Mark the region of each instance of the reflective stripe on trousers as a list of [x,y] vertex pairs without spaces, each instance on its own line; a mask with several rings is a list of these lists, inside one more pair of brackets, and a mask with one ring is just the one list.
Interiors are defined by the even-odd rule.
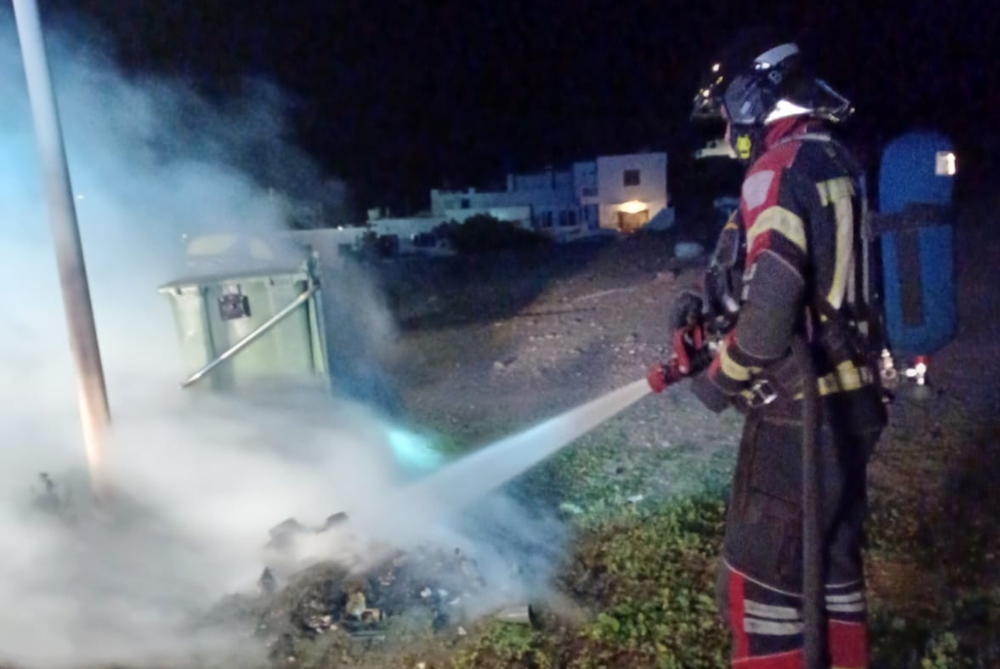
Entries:
[[[723,564],[720,576],[720,603],[732,635],[732,666],[744,669],[803,669],[803,629],[801,596],[770,588]],[[865,599],[861,583],[827,585],[826,608],[828,620],[828,643],[832,669],[867,669],[868,647]]]

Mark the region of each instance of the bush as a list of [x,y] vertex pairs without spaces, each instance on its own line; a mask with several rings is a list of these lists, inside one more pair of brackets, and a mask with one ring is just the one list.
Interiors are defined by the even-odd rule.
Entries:
[[482,254],[507,250],[518,250],[543,246],[552,242],[549,238],[536,232],[525,229],[509,221],[503,221],[486,214],[476,214],[461,224],[454,222],[445,223],[435,229],[434,234],[448,239],[454,249],[463,254]]
[[379,243],[377,233],[371,230],[368,230],[358,237],[356,244],[356,252],[359,257],[363,259],[373,259],[377,257],[379,252]]
[[358,237],[352,253],[361,259],[370,261],[381,258],[389,258],[397,256],[399,252],[399,238],[395,235],[380,235],[372,230],[368,230]]

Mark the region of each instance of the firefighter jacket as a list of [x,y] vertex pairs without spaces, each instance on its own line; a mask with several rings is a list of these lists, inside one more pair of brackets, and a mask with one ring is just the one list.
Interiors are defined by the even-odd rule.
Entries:
[[[820,395],[848,405],[842,418],[861,431],[884,425],[884,409],[875,383],[877,371],[857,338],[860,291],[862,200],[858,170],[848,152],[811,120],[791,118],[770,126],[762,154],[749,169],[742,187],[740,207],[722,234],[718,249],[725,249],[738,292],[728,300],[738,305],[733,325],[728,331],[708,372],[694,379],[693,391],[711,410],[720,411],[733,403],[766,414],[800,415],[801,379],[789,350],[795,332],[807,332],[818,376]],[[720,300],[709,293],[707,302]]]

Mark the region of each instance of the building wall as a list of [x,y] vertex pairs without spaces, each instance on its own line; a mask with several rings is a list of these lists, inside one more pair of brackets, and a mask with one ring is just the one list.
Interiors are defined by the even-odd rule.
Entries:
[[369,222],[370,229],[380,235],[395,235],[399,237],[401,242],[418,234],[431,232],[437,227],[449,219],[442,217],[413,217],[409,218],[382,218],[373,220]]
[[473,189],[465,191],[449,191],[431,190],[432,213],[436,216],[445,216],[446,212],[467,209],[482,210],[494,208],[501,209],[515,207],[554,206],[571,206],[574,202],[572,186],[556,189],[518,190],[510,191],[478,192]]
[[637,226],[642,219],[651,220],[667,207],[667,155],[663,153],[645,153],[602,157],[597,158],[597,197],[600,207],[600,228],[620,229],[623,217]]
[[574,191],[577,198],[583,202],[589,200],[594,200],[597,196],[597,161],[587,161],[573,163],[573,173]]
[[565,171],[547,170],[541,172],[509,175],[507,182],[507,192],[524,191],[558,191],[573,190],[573,171]]

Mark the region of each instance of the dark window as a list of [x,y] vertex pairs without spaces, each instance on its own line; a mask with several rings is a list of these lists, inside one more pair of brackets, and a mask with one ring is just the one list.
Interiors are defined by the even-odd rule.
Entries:
[[571,227],[576,225],[576,211],[570,210],[563,210],[559,212],[559,225],[562,227]]
[[636,169],[629,169],[624,171],[624,176],[623,180],[624,186],[640,186],[640,170]]
[[461,201],[461,205],[460,205],[462,209],[466,209],[470,208],[470,200],[468,199],[463,198]]

